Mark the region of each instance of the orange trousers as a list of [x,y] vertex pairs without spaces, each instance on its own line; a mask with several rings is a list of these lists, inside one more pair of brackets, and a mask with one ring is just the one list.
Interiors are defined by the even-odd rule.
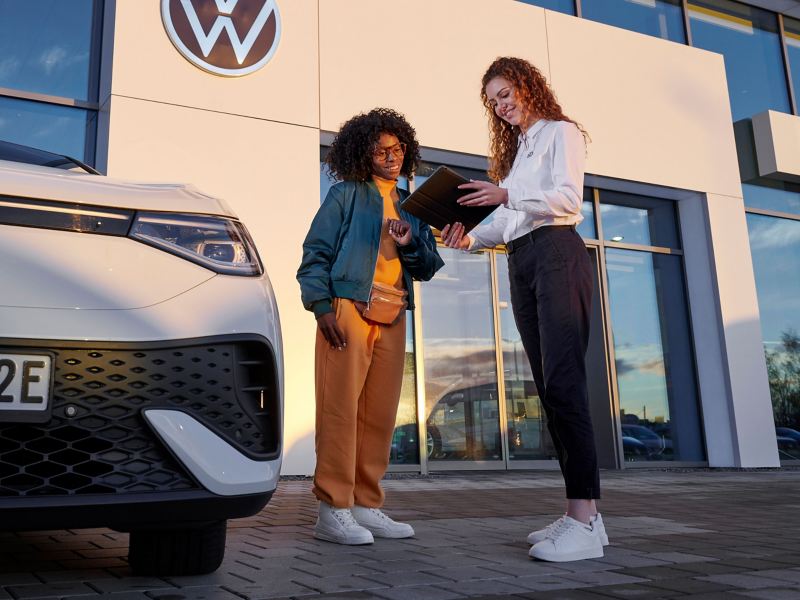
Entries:
[[382,506],[385,496],[379,484],[387,468],[404,370],[406,333],[405,314],[394,325],[377,325],[363,319],[351,300],[335,299],[333,303],[337,321],[346,338],[346,348],[342,351],[331,348],[321,332],[317,330],[315,357],[316,391],[316,466],[313,491],[317,498],[337,508],[348,508],[356,504],[374,509]]

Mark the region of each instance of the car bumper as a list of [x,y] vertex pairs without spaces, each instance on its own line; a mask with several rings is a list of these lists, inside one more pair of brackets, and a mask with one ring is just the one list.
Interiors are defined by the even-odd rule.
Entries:
[[[54,376],[49,422],[40,424],[0,423],[0,512],[3,522],[17,528],[112,526],[121,529],[156,519],[168,523],[240,517],[259,511],[275,488],[280,468],[281,436],[281,392],[278,356],[267,338],[249,333],[155,342],[80,342],[68,340],[31,340],[0,338],[0,346],[50,352],[54,357]],[[102,512],[86,509],[103,504]],[[179,508],[186,501],[186,512]]]

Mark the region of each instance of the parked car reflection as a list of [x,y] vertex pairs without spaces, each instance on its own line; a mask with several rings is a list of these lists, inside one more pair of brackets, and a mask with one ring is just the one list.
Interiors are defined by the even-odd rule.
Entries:
[[795,460],[800,459],[800,431],[787,427],[776,427],[776,439],[780,458],[786,460]]
[[661,435],[646,427],[641,425],[623,424],[621,427],[623,436],[633,438],[643,443],[648,449],[652,456],[659,456],[672,453],[672,441],[665,436]]

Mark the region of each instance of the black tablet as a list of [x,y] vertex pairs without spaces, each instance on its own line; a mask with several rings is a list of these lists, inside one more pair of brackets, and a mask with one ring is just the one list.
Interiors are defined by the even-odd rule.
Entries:
[[400,204],[400,208],[412,214],[440,231],[448,224],[459,222],[463,224],[467,232],[475,227],[497,208],[497,206],[463,206],[458,204],[457,199],[471,192],[471,190],[458,190],[458,185],[470,181],[446,166],[439,166],[433,174],[416,189]]

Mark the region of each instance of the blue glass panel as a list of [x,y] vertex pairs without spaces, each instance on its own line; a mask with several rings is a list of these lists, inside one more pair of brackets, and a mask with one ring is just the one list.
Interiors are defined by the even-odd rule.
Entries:
[[584,219],[576,228],[578,233],[585,239],[597,239],[596,227],[594,217],[593,191],[589,188],[584,188],[584,198],[581,210],[582,215]]
[[674,204],[668,201],[618,192],[600,191],[601,202],[600,209],[604,240],[608,241],[649,246],[680,248]]
[[681,259],[677,256],[608,248],[606,252],[610,309],[625,460],[670,460],[699,461],[705,459],[700,426],[692,347],[686,311]]
[[94,80],[90,75],[92,47],[93,0],[0,0],[0,87],[9,88],[86,100],[96,100],[96,90],[90,88],[90,82]]
[[789,71],[795,93],[800,93],[800,20],[784,17],[785,42],[787,50],[789,67]]
[[499,321],[503,358],[508,434],[509,460],[540,460],[557,459],[557,454],[547,427],[546,418],[534,380],[527,355],[523,347],[513,314],[510,291],[508,257],[503,253],[497,253],[496,259],[498,294]]
[[499,411],[490,253],[465,253],[447,248],[440,248],[439,252],[445,264],[432,280],[421,284],[420,305],[423,315],[422,331],[426,404],[426,419],[428,456],[431,461],[502,460]]
[[[748,230],[758,297],[761,327],[764,343],[775,422],[777,428],[779,453],[783,459],[800,459],[800,402],[800,221],[752,214],[747,214]],[[797,443],[791,443],[797,435]]]
[[581,0],[581,7],[582,16],[589,19],[653,36],[682,43],[686,42],[683,18],[680,0]]
[[419,464],[420,460],[416,397],[416,377],[413,328],[413,312],[407,312],[406,319],[406,345],[404,373],[394,432],[392,439],[390,453],[390,464]]
[[0,139],[70,156],[91,164],[95,161],[92,148],[95,134],[96,112],[70,107],[60,106],[4,97],[0,97]]
[[521,2],[542,7],[548,9],[572,15],[575,15],[575,5],[573,0],[520,0]]
[[744,202],[746,207],[789,213],[800,214],[800,185],[784,182],[770,181],[763,184],[765,185],[742,184]]
[[775,14],[753,7],[725,0],[693,0],[688,4],[693,45],[724,55],[729,92],[734,122],[769,109],[791,113],[784,71],[779,36],[777,32],[777,18]]

